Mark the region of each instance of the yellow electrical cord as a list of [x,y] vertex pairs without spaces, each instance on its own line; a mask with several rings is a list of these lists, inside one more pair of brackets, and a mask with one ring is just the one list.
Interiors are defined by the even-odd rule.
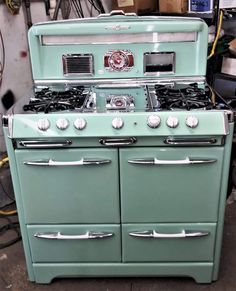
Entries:
[[0,168],[6,163],[10,160],[9,159],[8,157],[5,158],[0,161]]
[[210,54],[207,59],[209,60],[215,53],[216,46],[219,38],[222,25],[223,19],[223,11],[222,9],[220,13],[219,24],[217,30],[217,32],[214,42],[212,46],[212,49]]
[[18,213],[17,212],[17,210],[7,211],[1,211],[0,209],[0,215],[8,215],[6,216],[11,215]]
[[[0,209],[0,215],[13,215],[17,213],[17,210],[7,211],[1,211]],[[0,168],[6,163],[10,160],[9,159],[8,157],[5,158],[0,161]]]

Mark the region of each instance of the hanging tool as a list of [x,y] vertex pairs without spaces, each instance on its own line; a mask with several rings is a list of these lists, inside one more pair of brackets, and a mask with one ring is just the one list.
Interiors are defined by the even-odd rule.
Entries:
[[32,26],[32,20],[30,8],[30,0],[24,0],[24,2],[26,10],[26,17],[28,29]]

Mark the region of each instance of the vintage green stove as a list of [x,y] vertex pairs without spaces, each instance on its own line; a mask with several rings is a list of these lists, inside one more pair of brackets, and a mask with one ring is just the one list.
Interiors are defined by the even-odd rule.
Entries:
[[23,240],[29,279],[38,283],[49,283],[55,277],[179,276],[193,277],[198,283],[209,283],[217,279],[220,257],[226,195],[233,130],[232,112],[228,109],[223,100],[219,100],[205,81],[205,74],[207,58],[207,26],[201,19],[166,17],[140,17],[120,12],[113,12],[96,18],[53,22],[34,25],[29,32],[29,42],[34,83],[34,90],[18,102],[3,119],[4,132],[9,156]]

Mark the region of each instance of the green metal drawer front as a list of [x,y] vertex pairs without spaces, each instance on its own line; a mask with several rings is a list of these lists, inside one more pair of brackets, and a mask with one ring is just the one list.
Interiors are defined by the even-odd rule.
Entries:
[[218,213],[218,203],[220,192],[221,175],[223,156],[223,148],[219,147],[207,148],[143,148],[121,149],[120,154],[121,186],[121,218],[123,223],[182,222],[216,222]]
[[26,223],[42,223],[46,224],[51,223],[120,223],[119,197],[118,174],[117,170],[118,166],[117,150],[113,149],[70,149],[68,150],[16,150],[16,155],[18,171],[20,179],[20,185],[23,198],[23,204]]
[[121,262],[121,250],[120,225],[56,225],[52,226],[48,225],[28,225],[27,228],[28,229],[29,239],[33,262]]
[[197,224],[126,224],[122,226],[123,261],[126,262],[198,262],[208,262],[213,261],[214,254],[215,232],[216,225],[212,223],[205,224],[199,223]]

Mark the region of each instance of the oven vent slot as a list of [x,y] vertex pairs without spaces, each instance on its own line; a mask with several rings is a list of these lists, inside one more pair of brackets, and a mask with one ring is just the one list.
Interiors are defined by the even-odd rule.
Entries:
[[94,71],[94,67],[93,56],[92,54],[68,54],[62,56],[63,64],[63,72],[64,76],[77,75],[89,75],[89,76],[93,75]]

